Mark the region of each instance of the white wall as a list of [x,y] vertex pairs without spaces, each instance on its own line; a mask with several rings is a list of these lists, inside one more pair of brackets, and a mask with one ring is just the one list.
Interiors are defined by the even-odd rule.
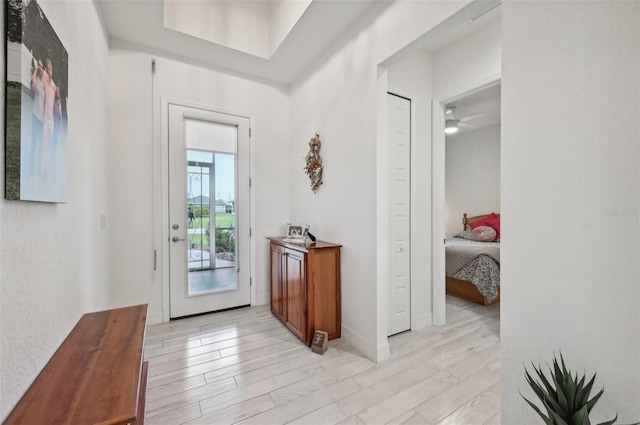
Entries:
[[450,237],[462,231],[462,213],[467,213],[469,217],[490,212],[500,213],[500,124],[485,128],[446,136],[445,155],[445,192],[446,196],[445,209],[445,220],[446,236]]
[[[251,81],[202,68],[128,47],[121,42],[113,41],[109,56],[109,71],[110,91],[109,96],[111,145],[108,160],[112,172],[110,181],[111,223],[118,231],[112,238],[110,247],[112,266],[113,290],[112,294],[114,305],[149,302],[150,322],[158,322],[162,319],[163,292],[160,272],[153,272],[154,232],[160,232],[160,227],[154,227],[154,185],[153,160],[157,145],[160,141],[161,125],[158,119],[152,126],[152,91],[151,58],[157,58],[156,99],[161,96],[253,116],[252,141],[255,147],[253,186],[255,225],[252,231],[256,249],[254,285],[257,285],[257,298],[252,301],[260,305],[269,301],[268,243],[265,237],[282,234],[285,223],[289,221],[289,172],[288,129],[289,103],[286,91],[279,87]],[[167,245],[158,240],[158,258],[162,260],[162,248]]]
[[570,368],[590,375],[597,372],[596,391],[605,386],[605,392],[592,413],[592,423],[613,417],[618,410],[620,423],[640,421],[640,307],[640,142],[640,2],[504,2],[503,9],[502,152],[502,226],[504,230],[501,270],[502,423],[534,424],[541,423],[517,392],[533,397],[523,377],[523,365],[550,363],[554,352],[561,351]]
[[313,0],[298,0],[294,1],[282,0],[269,0],[269,56],[273,55],[277,50],[280,45],[288,35],[309,6]]
[[502,51],[501,20],[500,15],[485,17],[486,21],[478,21],[479,28],[463,36],[441,48],[433,54],[433,83],[434,97],[442,102],[493,81],[500,76]]
[[272,53],[270,45],[270,4],[266,1],[216,1],[212,2],[194,1],[164,1],[164,25],[168,28],[257,56],[268,59]]
[[[68,149],[68,199],[66,204],[51,204],[0,200],[0,280],[0,359],[0,420],[4,420],[83,313],[110,307],[108,255],[108,241],[111,228],[100,230],[100,214],[107,212],[107,165],[105,160],[108,142],[107,133],[107,41],[94,2],[74,2],[40,1],[40,5],[68,52],[69,58]],[[0,9],[0,22],[4,22],[5,7]],[[0,172],[0,186],[4,188],[4,172]],[[4,149],[1,149],[0,162],[4,169]],[[4,102],[2,102],[0,119],[4,121]],[[4,98],[4,83],[0,89]]]
[[[464,5],[464,2],[398,2],[385,6],[378,16],[366,15],[350,31],[300,79],[291,87],[291,220],[310,224],[312,233],[322,239],[342,244],[342,311],[343,337],[372,359],[381,360],[389,354],[385,333],[378,330],[386,330],[386,298],[388,291],[388,279],[379,286],[376,266],[377,244],[377,170],[376,166],[377,116],[377,65]],[[319,133],[323,144],[321,154],[324,161],[324,183],[316,194],[310,191],[308,177],[303,173],[304,157],[308,149],[308,142],[315,132]]]

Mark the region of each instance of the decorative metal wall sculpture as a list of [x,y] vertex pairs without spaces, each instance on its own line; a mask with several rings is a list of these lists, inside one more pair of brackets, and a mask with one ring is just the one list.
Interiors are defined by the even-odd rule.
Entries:
[[311,181],[311,188],[314,193],[316,193],[319,187],[323,182],[322,178],[323,168],[322,159],[319,152],[321,147],[321,142],[318,134],[316,133],[315,137],[310,140],[309,144],[310,148],[305,159],[306,165],[304,168],[305,172],[309,177]]

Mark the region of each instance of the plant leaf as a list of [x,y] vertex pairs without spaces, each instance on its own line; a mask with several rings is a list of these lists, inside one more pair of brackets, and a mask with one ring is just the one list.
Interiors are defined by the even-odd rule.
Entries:
[[580,406],[585,405],[588,399],[589,393],[587,392],[584,396],[585,392],[584,387],[584,382],[586,377],[584,374],[577,385],[576,394],[574,402],[574,409],[578,408]]
[[566,421],[570,421],[571,415],[572,412],[569,411],[568,404],[568,400],[563,391],[558,391],[558,398],[557,403],[561,410],[557,412],[562,415],[563,417]]
[[554,356],[553,365],[554,372],[552,372],[552,376],[556,382],[556,388],[563,392],[565,391],[563,379],[559,379],[563,377],[563,374],[559,367],[558,363],[556,358]]
[[575,412],[580,410],[581,406],[575,406],[575,398],[577,386],[577,372],[575,379],[569,374],[567,378],[566,391],[567,402],[568,408],[567,410],[570,415],[573,415]]
[[571,420],[571,425],[587,425],[591,422],[589,422],[587,407],[586,405],[572,415]]
[[547,396],[547,393],[543,390],[545,389],[541,388],[539,384],[535,381],[533,379],[525,369],[525,376],[528,383],[534,391],[537,397],[542,401],[544,401]]
[[584,394],[583,395],[584,399],[582,400],[583,404],[586,403],[587,403],[590,393],[593,387],[595,380],[596,376],[595,373],[589,382],[586,386],[584,390]]
[[592,399],[588,401],[587,406],[588,412],[590,412],[593,407],[604,392],[604,388],[602,388],[599,393],[595,395]]
[[547,425],[553,425],[553,421],[548,417],[544,415],[540,409],[533,403],[525,397],[520,393],[520,394],[525,401],[539,414]]
[[[571,415],[567,407],[567,399],[565,395],[565,391],[562,384],[563,378],[561,374],[559,375],[552,375],[554,384],[558,388],[557,393],[557,399],[552,402],[553,407],[558,407],[554,409],[558,414],[562,414],[562,416],[566,421],[570,421]],[[559,369],[556,370],[559,372]]]
[[610,425],[614,424],[618,417],[617,412],[615,416],[612,420],[604,422],[603,422],[597,425]]
[[537,373],[540,379],[543,383],[550,397],[555,398],[553,399],[557,398],[557,393],[555,389],[549,382],[545,375],[543,374],[541,369],[536,368],[533,364],[534,369]]
[[552,409],[551,409],[547,406],[548,409],[550,409],[550,413],[555,422],[556,425],[570,425]]
[[563,375],[570,375],[569,371],[567,369],[561,352],[559,353],[560,357],[562,366]]
[[566,412],[564,412],[562,408],[556,400],[550,398],[545,401],[545,404],[555,413],[560,414],[564,414],[563,422],[566,423],[569,419],[566,414]]
[[544,403],[556,403],[555,398],[557,395],[544,376],[541,371],[534,366],[534,368],[538,374],[538,375],[542,377],[543,381],[547,383],[545,385],[546,389],[551,388],[552,394],[550,394],[543,388],[530,376],[526,370],[525,371],[528,382],[540,400]]

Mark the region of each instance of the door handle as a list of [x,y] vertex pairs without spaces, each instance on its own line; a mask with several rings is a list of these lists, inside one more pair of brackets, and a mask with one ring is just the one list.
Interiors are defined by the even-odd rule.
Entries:
[[185,241],[185,239],[181,238],[177,237],[179,236],[175,236],[171,238],[174,243],[181,241]]

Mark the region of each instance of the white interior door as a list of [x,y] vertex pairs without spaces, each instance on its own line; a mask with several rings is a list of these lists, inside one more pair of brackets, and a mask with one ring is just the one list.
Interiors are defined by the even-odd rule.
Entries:
[[388,132],[391,182],[390,199],[391,212],[390,237],[391,244],[390,273],[391,278],[389,323],[388,334],[392,335],[410,329],[411,325],[410,250],[410,188],[411,100],[389,93],[388,98],[388,113],[389,119]]
[[223,114],[169,103],[168,118],[169,150],[168,159],[169,199],[169,273],[170,317],[175,318],[250,304],[250,255],[249,118]]

